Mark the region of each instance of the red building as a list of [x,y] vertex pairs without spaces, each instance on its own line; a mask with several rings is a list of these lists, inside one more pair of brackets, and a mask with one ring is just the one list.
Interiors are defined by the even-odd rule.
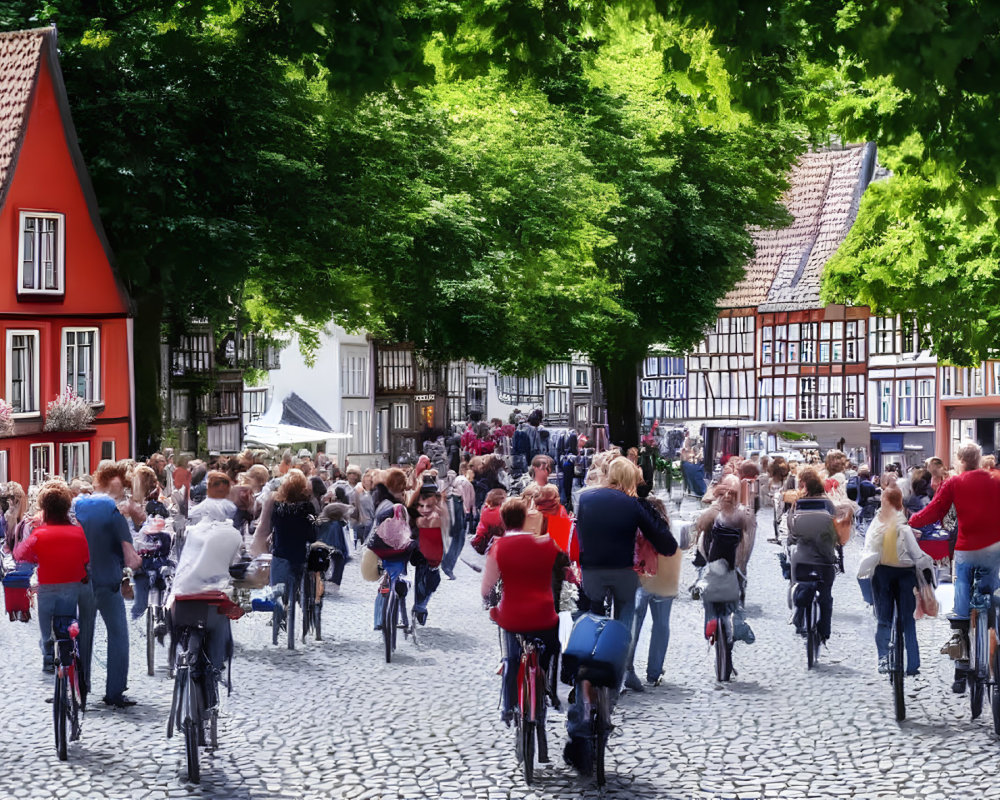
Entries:
[[[0,437],[0,480],[15,480],[27,487],[55,474],[69,479],[93,470],[101,459],[131,457],[133,424],[132,322],[128,297],[115,271],[93,191],[77,141],[59,65],[55,28],[0,34],[0,265],[0,340],[4,347],[0,370],[0,387],[13,412],[13,433]],[[94,421],[76,430],[45,431],[47,404],[61,394],[69,386],[94,409]]]

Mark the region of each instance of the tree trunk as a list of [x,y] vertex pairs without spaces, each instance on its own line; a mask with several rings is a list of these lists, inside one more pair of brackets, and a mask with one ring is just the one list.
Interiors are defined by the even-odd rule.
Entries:
[[626,356],[614,363],[599,366],[599,369],[606,397],[610,442],[622,447],[623,451],[629,447],[638,447],[639,443],[638,370],[638,359]]
[[163,313],[163,301],[159,294],[152,292],[136,298],[135,308],[136,312],[134,331],[134,356],[137,453],[132,457],[146,457],[159,450],[162,437],[162,414],[160,388],[161,332]]

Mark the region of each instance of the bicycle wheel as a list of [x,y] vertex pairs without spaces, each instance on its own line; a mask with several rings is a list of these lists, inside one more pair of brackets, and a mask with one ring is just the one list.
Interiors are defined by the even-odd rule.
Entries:
[[188,780],[193,783],[200,783],[200,771],[198,747],[198,723],[190,718],[186,718],[183,724]]
[[532,671],[527,668],[528,664],[526,659],[522,659],[518,678],[519,688],[519,706],[521,721],[519,733],[521,739],[522,769],[526,784],[530,785],[533,779],[535,732],[534,728],[532,696],[532,688],[530,684],[532,677]]
[[396,642],[396,633],[399,611],[399,599],[391,583],[386,597],[385,610],[385,615],[383,623],[383,634],[385,650],[385,657],[386,663],[390,663]]
[[806,627],[807,669],[812,669],[815,665],[818,652],[818,634],[815,603],[805,609],[806,619]]
[[146,611],[146,646],[147,668],[147,674],[152,677],[155,673],[155,652],[154,619],[155,613],[152,605],[148,605]]
[[58,758],[63,761],[67,760],[67,718],[69,714],[67,694],[68,690],[67,677],[63,674],[58,674],[62,667],[57,667],[57,678],[56,678],[53,702],[53,716],[55,736],[55,742]]
[[69,708],[70,735],[68,740],[75,741],[79,739],[81,730],[80,717],[80,713],[82,708],[81,695],[79,689],[79,676],[76,670],[75,665],[77,659],[74,656],[73,665],[69,668],[68,685],[68,691],[70,703]]
[[895,717],[898,722],[905,720],[904,678],[903,623],[898,606],[894,615],[893,632],[894,636],[891,642],[890,657],[891,661],[890,668],[890,677],[893,689]]
[[284,602],[281,596],[273,598],[274,608],[272,612],[272,645],[277,647],[280,630],[282,617],[282,613]]
[[993,683],[992,684],[991,703],[993,718],[994,730],[996,735],[1000,736],[1000,648],[997,648],[993,653],[991,666]]
[[731,649],[732,645],[729,638],[725,615],[718,615],[715,636],[715,657],[716,674],[718,682],[725,682],[730,680],[731,668]]
[[515,741],[515,755],[518,764],[522,763],[523,759],[523,749],[524,741],[522,732],[523,724],[520,712],[516,707],[513,712],[514,719]]
[[305,643],[308,634],[312,628],[313,616],[314,591],[312,573],[305,571],[302,581],[301,598],[302,624],[302,642]]
[[596,782],[599,787],[603,787],[606,783],[605,764],[606,752],[609,729],[608,687],[600,687],[598,691],[595,711],[594,764]]
[[217,750],[218,722],[218,710],[214,708],[210,711],[209,728],[209,746],[212,751]]
[[295,650],[295,612],[296,604],[299,592],[299,581],[291,580],[288,595],[288,601],[286,611],[287,648],[290,650]]
[[[313,626],[315,633],[315,637],[316,641],[322,641],[321,620],[322,610],[323,604],[322,597],[315,599],[315,593],[312,605]],[[319,586],[322,586],[322,575],[316,573],[313,591],[317,591]]]

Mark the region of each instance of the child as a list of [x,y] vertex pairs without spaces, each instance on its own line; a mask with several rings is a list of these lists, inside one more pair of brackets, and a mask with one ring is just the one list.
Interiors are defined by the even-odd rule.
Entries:
[[474,539],[472,540],[471,545],[480,555],[485,554],[493,539],[504,534],[504,528],[500,513],[500,509],[507,496],[506,490],[501,489],[494,489],[487,492]]
[[415,565],[413,617],[421,625],[426,624],[428,601],[441,582],[439,569],[444,553],[450,544],[448,515],[433,477],[428,475],[411,500],[409,508],[412,532],[419,544],[412,561]]

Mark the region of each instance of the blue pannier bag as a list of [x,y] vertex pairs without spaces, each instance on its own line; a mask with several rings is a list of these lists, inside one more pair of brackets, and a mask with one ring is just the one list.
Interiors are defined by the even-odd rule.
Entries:
[[793,603],[796,608],[806,608],[810,606],[819,588],[819,583],[812,581],[799,581],[792,587],[793,599]]
[[597,685],[619,687],[623,678],[630,639],[630,630],[621,622],[605,617],[587,613],[580,616],[575,623],[567,645],[562,654],[562,679],[564,683],[574,683],[579,672],[580,676]]

